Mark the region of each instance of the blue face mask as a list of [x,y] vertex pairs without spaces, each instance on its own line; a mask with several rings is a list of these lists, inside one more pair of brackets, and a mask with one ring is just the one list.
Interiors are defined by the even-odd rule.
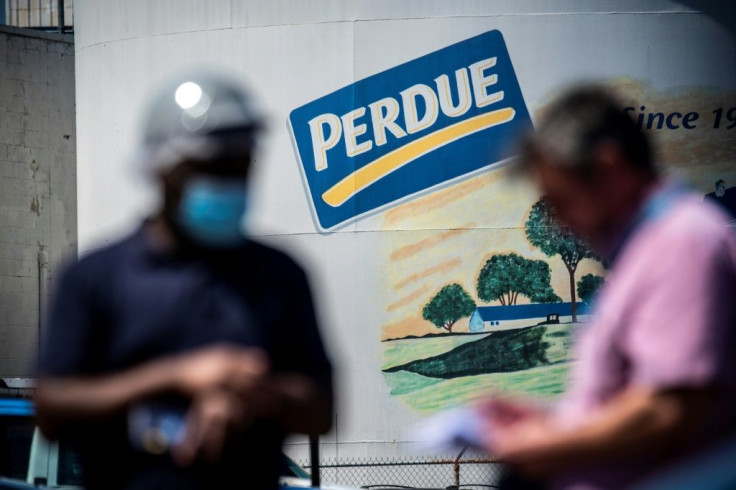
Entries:
[[232,248],[244,242],[242,222],[246,209],[246,185],[244,179],[240,179],[205,176],[193,176],[187,182],[182,191],[182,196],[178,211],[177,221],[182,230],[192,241],[203,246],[211,248]]

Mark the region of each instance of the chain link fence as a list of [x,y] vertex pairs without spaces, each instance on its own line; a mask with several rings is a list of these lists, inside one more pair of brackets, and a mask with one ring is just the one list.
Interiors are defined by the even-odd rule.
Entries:
[[[488,459],[456,458],[441,459],[433,458],[406,458],[364,458],[342,459],[323,459],[320,464],[321,480],[325,484],[335,484],[353,487],[372,488],[394,488],[475,489],[497,488],[497,483],[501,474],[501,465]],[[310,461],[298,461],[305,468],[311,472]]]

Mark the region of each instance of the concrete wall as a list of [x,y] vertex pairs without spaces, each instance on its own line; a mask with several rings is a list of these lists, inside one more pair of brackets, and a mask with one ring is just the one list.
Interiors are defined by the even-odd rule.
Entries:
[[[38,346],[40,273],[39,253],[48,260],[49,281],[53,278],[62,259],[75,254],[77,229],[76,208],[75,86],[73,41],[71,37],[0,26],[0,377],[21,377],[30,375]],[[45,283],[41,295],[49,288]]]

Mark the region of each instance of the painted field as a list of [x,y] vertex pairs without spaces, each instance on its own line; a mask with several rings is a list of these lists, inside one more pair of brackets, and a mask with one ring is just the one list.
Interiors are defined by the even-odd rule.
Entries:
[[[547,344],[545,353],[548,364],[520,371],[482,374],[445,379],[430,377],[402,370],[383,373],[392,395],[398,397],[413,409],[424,412],[432,412],[459,405],[499,392],[519,396],[552,400],[563,393],[569,367],[569,355],[572,335],[578,324],[547,325],[543,340]],[[493,336],[491,332],[477,335],[455,336],[409,339],[387,342],[384,352],[384,369],[402,365],[415,360],[441,355],[463,345]]]
[[569,363],[562,363],[511,373],[498,373],[461,377],[448,380],[441,380],[406,372],[384,373],[385,378],[392,389],[392,394],[398,397],[410,407],[421,412],[433,412],[465,404],[491,395],[500,393],[552,401],[564,392]]
[[586,324],[574,324],[569,323],[565,324],[548,325],[543,341],[549,343],[546,351],[547,361],[551,364],[568,361],[570,358],[571,349],[573,341],[574,333],[580,326],[584,326]]
[[475,335],[470,334],[458,335],[448,335],[439,337],[419,338],[396,340],[383,342],[384,348],[384,356],[382,369],[386,369],[419,359],[423,359],[441,354],[449,351],[461,345],[478,340],[490,334],[486,332]]

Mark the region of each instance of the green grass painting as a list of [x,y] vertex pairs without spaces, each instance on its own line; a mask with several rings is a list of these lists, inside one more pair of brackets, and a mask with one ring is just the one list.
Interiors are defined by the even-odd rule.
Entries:
[[384,342],[384,361],[381,369],[386,369],[413,361],[419,359],[423,359],[441,354],[449,351],[461,345],[481,339],[489,335],[487,332],[475,335],[448,335],[439,337],[417,338]]
[[410,407],[421,412],[433,412],[465,404],[481,398],[500,393],[515,396],[552,400],[564,392],[569,363],[563,363],[511,373],[498,373],[461,377],[448,380],[440,380],[410,373],[400,372],[383,374],[389,385],[398,384],[400,379],[404,381],[400,391],[391,391]]
[[384,370],[409,364],[414,361],[443,355],[472,342],[487,344],[494,335],[487,333],[473,335],[436,337],[399,340],[385,343],[384,354],[383,375],[393,395],[405,402],[409,407],[422,412],[432,412],[464,404],[493,393],[502,393],[518,396],[551,400],[563,393],[567,377],[572,333],[577,326],[573,324],[557,324],[544,327],[542,340],[545,344],[546,363],[532,368],[509,372],[496,372],[454,377],[448,379],[426,376],[405,370],[390,372]]

